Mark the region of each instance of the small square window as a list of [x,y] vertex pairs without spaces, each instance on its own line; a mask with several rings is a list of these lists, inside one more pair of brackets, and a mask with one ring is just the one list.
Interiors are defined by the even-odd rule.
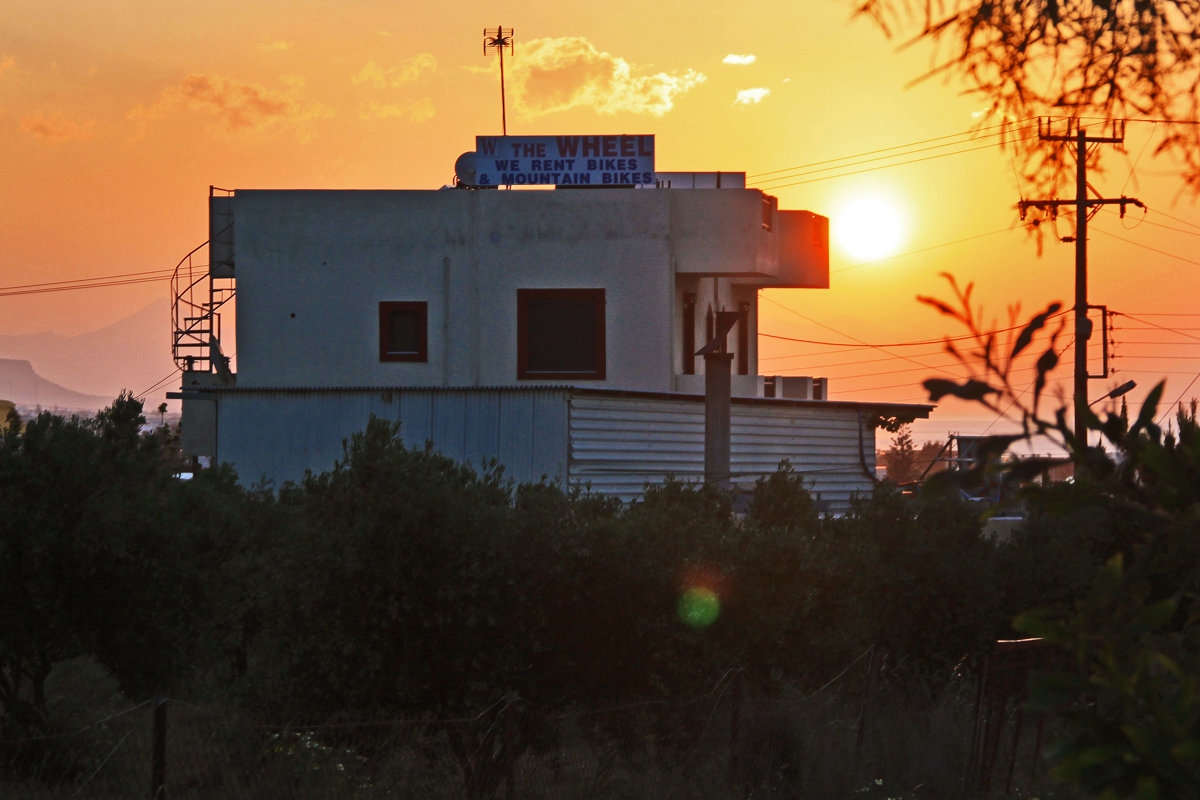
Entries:
[[518,379],[605,379],[605,294],[603,289],[520,289],[518,293]]
[[399,362],[427,362],[427,303],[422,302],[380,302],[379,309],[380,361]]
[[777,198],[769,195],[763,194],[762,199],[762,229],[766,231],[771,231],[773,226],[773,220],[777,207]]

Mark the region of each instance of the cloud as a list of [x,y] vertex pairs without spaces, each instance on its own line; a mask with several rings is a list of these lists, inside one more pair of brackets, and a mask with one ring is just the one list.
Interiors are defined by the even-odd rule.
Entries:
[[351,79],[354,85],[364,84],[376,88],[395,88],[418,80],[425,74],[435,72],[437,68],[437,59],[431,53],[420,53],[404,60],[398,65],[385,69],[378,66],[374,60],[369,61],[358,74]]
[[0,75],[1,75],[15,64],[15,58],[11,55],[6,57],[0,58]]
[[255,84],[241,82],[219,75],[189,74],[178,84],[163,90],[157,102],[148,107],[138,106],[127,115],[142,125],[143,130],[151,122],[180,110],[211,114],[232,131],[264,128],[276,123],[299,123],[331,114],[328,108],[315,103],[305,103],[294,94],[283,93]]
[[85,140],[92,137],[95,124],[94,120],[76,121],[59,112],[53,114],[45,115],[41,114],[22,117],[19,124],[21,130],[47,140],[55,142],[63,142],[75,140]]
[[267,51],[285,51],[291,48],[291,43],[281,40],[273,40],[262,43],[259,47],[260,50]]
[[748,89],[738,90],[734,103],[737,105],[754,105],[762,102],[772,91],[767,88],[758,87]]
[[752,54],[727,54],[724,58],[722,63],[732,65],[747,65],[755,63],[756,59],[756,56]]
[[526,116],[533,117],[576,108],[590,108],[602,114],[614,114],[623,112],[661,116],[671,110],[677,97],[706,80],[706,76],[691,69],[678,73],[641,74],[640,70],[623,59],[598,49],[583,37],[561,37],[530,40],[514,57],[511,72],[515,107]]
[[427,121],[435,116],[435,109],[429,97],[423,97],[409,102],[383,103],[370,103],[362,105],[361,117],[365,119],[408,119],[415,122],[423,122]]

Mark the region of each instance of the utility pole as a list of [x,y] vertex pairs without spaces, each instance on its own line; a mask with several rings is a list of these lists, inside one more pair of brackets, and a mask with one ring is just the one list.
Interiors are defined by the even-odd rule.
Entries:
[[1093,326],[1087,316],[1087,222],[1091,208],[1109,204],[1119,204],[1122,218],[1129,204],[1146,208],[1139,200],[1123,197],[1114,199],[1090,198],[1086,172],[1087,148],[1089,144],[1121,144],[1124,139],[1124,121],[1114,121],[1113,137],[1088,137],[1077,120],[1070,120],[1067,134],[1051,134],[1050,118],[1038,118],[1039,141],[1074,141],[1076,164],[1076,197],[1072,200],[1023,200],[1018,203],[1022,220],[1030,207],[1047,210],[1054,216],[1060,206],[1074,206],[1076,218],[1075,237],[1075,277],[1074,324],[1075,355],[1074,362],[1074,431],[1077,438],[1085,435],[1085,419],[1089,403],[1087,396],[1087,383],[1089,376],[1087,366],[1087,345]]
[[504,79],[504,50],[508,49],[511,55],[514,49],[514,29],[498,26],[494,32],[485,28],[483,34],[484,38],[483,47],[484,56],[487,55],[489,48],[495,49],[499,56],[499,62],[501,89],[502,113],[502,134],[507,136],[506,119],[506,109]]

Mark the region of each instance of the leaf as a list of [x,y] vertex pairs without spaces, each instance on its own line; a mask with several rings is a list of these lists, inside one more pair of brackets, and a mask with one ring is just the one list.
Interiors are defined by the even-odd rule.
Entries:
[[1178,607],[1176,601],[1171,597],[1156,604],[1146,607],[1142,614],[1142,622],[1150,630],[1157,630],[1167,623],[1174,615]]
[[1033,384],[1033,403],[1037,404],[1039,397],[1042,397],[1042,391],[1046,386],[1046,377],[1054,368],[1058,366],[1058,355],[1052,347],[1043,354],[1038,356],[1037,369],[1038,374]]
[[1158,800],[1161,796],[1159,783],[1156,777],[1152,776],[1141,776],[1138,780],[1137,785],[1132,796],[1132,800]]
[[929,392],[930,400],[935,402],[947,395],[952,395],[966,400],[981,401],[989,394],[1000,394],[999,390],[984,382],[974,379],[969,379],[960,385],[952,380],[935,378],[924,381],[923,386]]
[[918,296],[916,301],[931,306],[944,315],[960,318],[959,312],[948,304],[935,298],[924,296]]
[[1171,749],[1171,753],[1177,760],[1191,762],[1200,762],[1200,741],[1193,739],[1186,739],[1173,745]]
[[[1035,316],[1025,327],[1018,336],[1010,354],[1010,359],[1014,359],[1031,344],[1035,333],[1045,326],[1046,321],[1060,310],[1061,304],[1052,302],[1045,311]],[[1042,360],[1039,359],[1039,367]]]
[[1003,435],[994,435],[983,437],[977,441],[975,447],[977,455],[976,461],[992,461],[1000,459],[1007,450],[1016,442],[1024,438],[1023,434],[1005,434]]
[[1131,428],[1131,434],[1141,431],[1152,432],[1157,432],[1158,428],[1153,421],[1157,413],[1157,407],[1165,388],[1165,382],[1161,381],[1151,389],[1143,403],[1137,419]]
[[1008,468],[1008,472],[1023,482],[1039,476],[1058,466],[1070,463],[1069,459],[1046,457],[1031,457],[1017,460]]

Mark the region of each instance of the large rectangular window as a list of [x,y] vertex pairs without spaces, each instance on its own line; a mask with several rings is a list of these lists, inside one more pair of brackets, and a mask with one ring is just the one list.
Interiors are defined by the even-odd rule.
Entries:
[[403,302],[389,301],[379,303],[379,311],[380,361],[395,362],[427,362],[427,304],[422,301]]
[[518,379],[605,379],[605,293],[603,289],[519,289],[518,294]]

